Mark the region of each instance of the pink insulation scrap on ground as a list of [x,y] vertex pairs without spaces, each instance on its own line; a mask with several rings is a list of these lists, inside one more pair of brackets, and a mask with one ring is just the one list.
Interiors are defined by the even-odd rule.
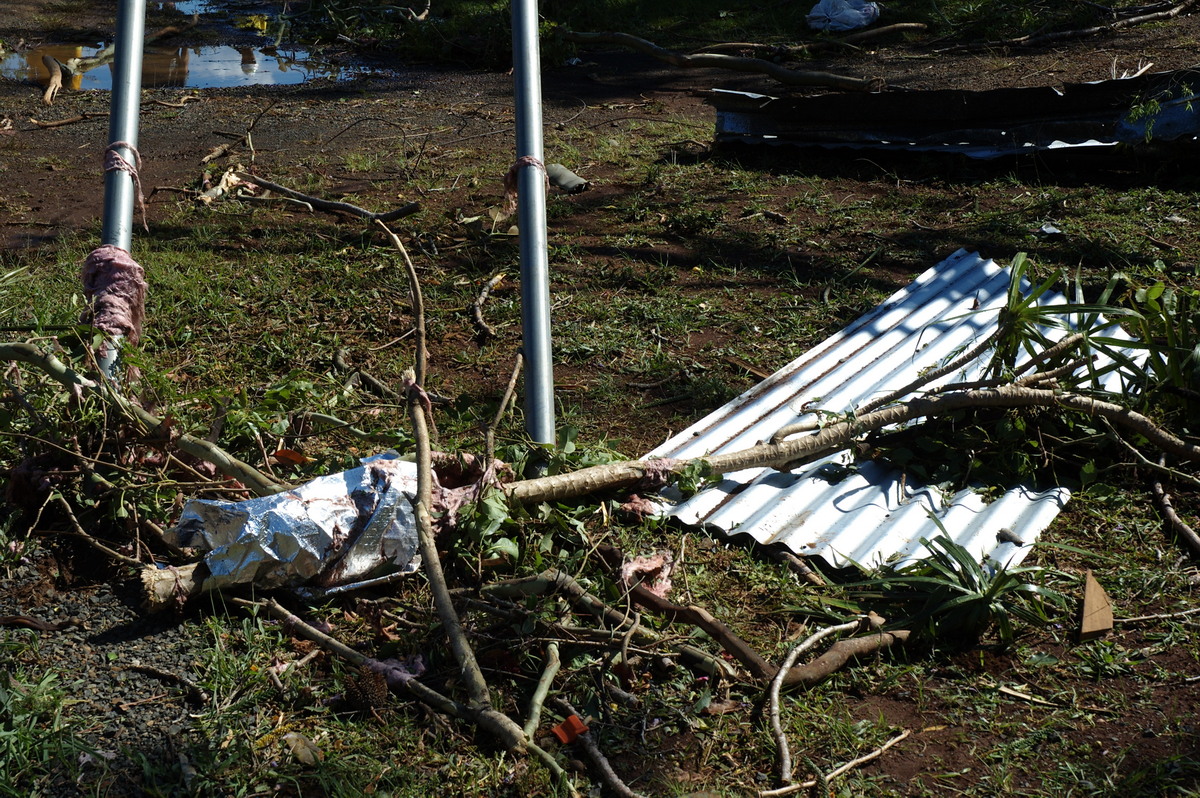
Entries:
[[661,598],[666,598],[667,593],[673,588],[670,578],[674,563],[670,552],[659,552],[653,555],[637,557],[623,564],[620,569],[620,581],[628,589],[640,582],[647,590]]

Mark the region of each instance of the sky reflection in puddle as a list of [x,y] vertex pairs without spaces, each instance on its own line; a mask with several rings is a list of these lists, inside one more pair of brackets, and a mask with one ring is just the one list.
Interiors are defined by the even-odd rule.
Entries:
[[[347,78],[360,74],[358,70],[313,63],[306,51],[251,47],[203,46],[172,49],[154,48],[143,55],[142,88],[167,87],[208,88],[260,85],[294,85],[318,78]],[[87,58],[95,56],[100,51],[98,47],[62,45],[38,48],[5,55],[0,60],[0,76],[46,85],[49,73],[43,63],[43,56],[50,55],[62,63],[71,58]],[[108,90],[112,87],[113,65],[108,63],[64,80],[65,88],[77,90]],[[176,5],[208,5],[204,0]]]

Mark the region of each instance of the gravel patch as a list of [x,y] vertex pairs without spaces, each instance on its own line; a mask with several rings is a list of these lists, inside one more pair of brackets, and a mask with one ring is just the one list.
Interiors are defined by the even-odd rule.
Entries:
[[102,754],[97,762],[86,764],[77,781],[60,780],[53,795],[139,796],[173,794],[183,787],[181,762],[194,730],[192,717],[205,698],[196,685],[203,671],[211,635],[199,618],[147,613],[141,609],[140,582],[122,577],[109,582],[66,587],[55,582],[61,578],[55,557],[43,552],[0,579],[0,616],[25,616],[67,627],[58,632],[9,627],[0,631],[7,640],[24,642],[29,648],[16,648],[15,663],[33,677],[54,670],[74,700],[66,714],[74,731]]

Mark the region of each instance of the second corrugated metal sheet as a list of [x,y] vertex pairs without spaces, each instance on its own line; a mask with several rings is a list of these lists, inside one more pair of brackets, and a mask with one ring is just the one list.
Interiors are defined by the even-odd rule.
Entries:
[[[799,555],[818,556],[838,567],[910,560],[926,555],[920,539],[934,537],[942,531],[978,555],[1000,562],[1019,562],[1029,548],[996,538],[1001,529],[1008,529],[1025,542],[1032,542],[1065,505],[1070,492],[1061,487],[1038,493],[1018,486],[989,504],[969,490],[944,498],[939,490],[915,483],[896,470],[871,462],[856,466],[843,455],[831,455],[791,473],[758,468],[726,475],[722,481],[669,510],[679,520],[735,534],[748,534],[761,544],[782,544]],[[833,413],[848,412],[877,396],[907,384],[920,373],[947,361],[993,333],[1011,281],[1008,270],[962,249],[923,274],[870,313],[688,429],[683,430],[650,453],[651,457],[685,458],[736,451],[769,439],[777,430],[800,419],[814,408]],[[943,378],[942,382],[978,379],[987,364],[982,358]],[[1062,296],[1043,296],[1044,303],[1064,303]]]

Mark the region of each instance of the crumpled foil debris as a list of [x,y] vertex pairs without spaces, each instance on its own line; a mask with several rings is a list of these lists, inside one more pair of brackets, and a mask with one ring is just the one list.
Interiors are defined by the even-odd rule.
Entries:
[[209,550],[203,561],[211,574],[205,581],[207,590],[251,583],[262,588],[303,585],[327,588],[400,571],[411,572],[419,568],[418,535],[412,501],[416,494],[416,466],[388,453],[369,459],[359,468],[321,477],[286,492],[239,502],[192,500],[186,504],[177,526],[167,531],[167,538],[182,547]]

